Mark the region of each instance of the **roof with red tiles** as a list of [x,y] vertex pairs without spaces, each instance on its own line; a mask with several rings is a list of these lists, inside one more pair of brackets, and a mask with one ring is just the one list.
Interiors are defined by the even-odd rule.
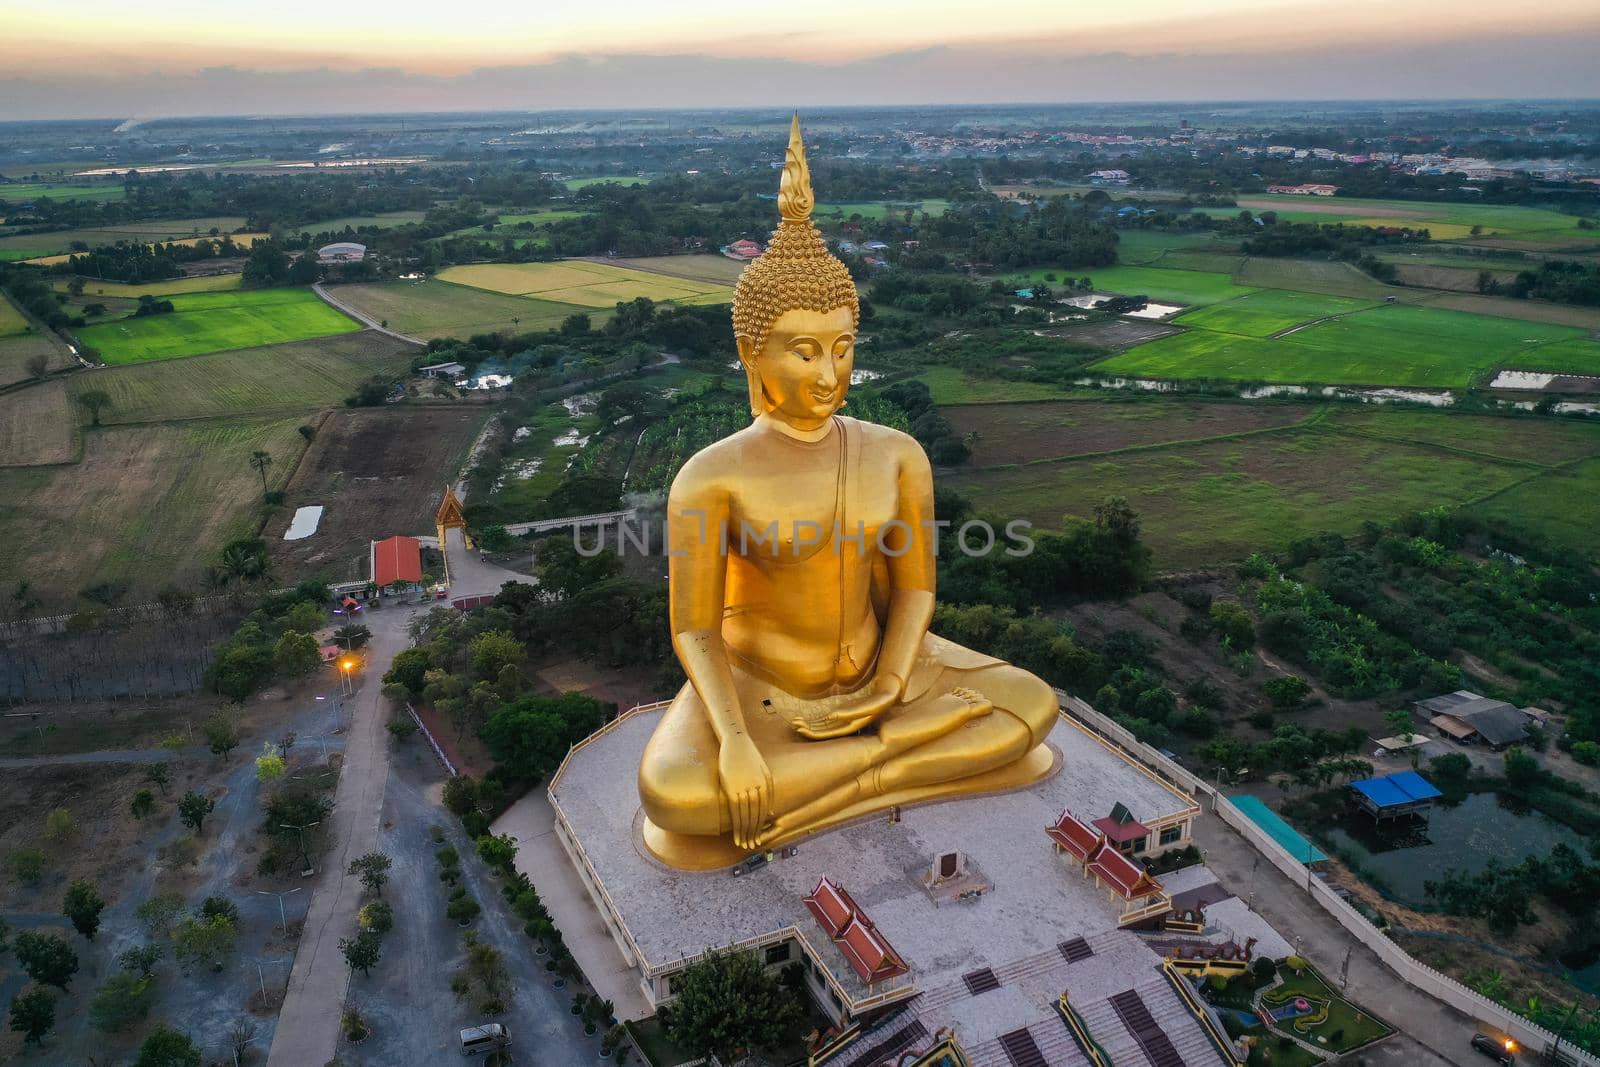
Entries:
[[849,894],[824,876],[811,894],[803,898],[803,903],[827,932],[830,938],[837,938],[846,927],[857,910]]
[[1102,848],[1089,864],[1089,869],[1125,899],[1130,900],[1157,894],[1162,891],[1160,884],[1143,868],[1108,845]]
[[1148,827],[1133,818],[1120,823],[1110,816],[1095,820],[1092,825],[1103,832],[1112,841],[1121,844],[1148,836],[1150,832]]
[[1087,861],[1101,845],[1103,839],[1099,831],[1076,816],[1069,810],[1064,809],[1056,824],[1045,829],[1048,836],[1060,846],[1081,861]]
[[[908,967],[882,935],[867,923],[853,920],[835,941],[844,956],[864,982],[871,984],[907,972]],[[856,920],[863,918],[857,914]]]

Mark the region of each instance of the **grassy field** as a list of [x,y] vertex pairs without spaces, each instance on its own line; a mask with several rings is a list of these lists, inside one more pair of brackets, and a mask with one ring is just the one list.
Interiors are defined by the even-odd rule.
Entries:
[[27,258],[66,254],[76,241],[91,247],[114,244],[118,241],[192,243],[196,239],[214,238],[210,231],[217,230],[216,236],[231,234],[236,244],[247,245],[267,235],[233,233],[244,225],[246,220],[238,216],[121,223],[116,226],[65,230],[19,236],[0,226],[0,254],[25,253]]
[[1600,455],[1600,422],[1565,420],[1531,420],[1461,414],[1444,411],[1399,410],[1391,408],[1338,406],[1330,410],[1324,426],[1336,431],[1397,440],[1486,455],[1498,459],[1547,464]]
[[294,228],[295,232],[315,234],[325,232],[341,232],[347,228],[359,230],[366,227],[391,228],[423,221],[426,212],[419,210],[403,210],[373,214],[347,216],[304,223]]
[[1546,371],[1557,371],[1582,375],[1600,375],[1600,342],[1587,339],[1570,339],[1539,346],[1526,351],[1518,356],[1513,365],[1517,368]]
[[934,402],[939,405],[962,404],[995,404],[1016,401],[1029,401],[1059,399],[1066,394],[1060,387],[1044,383],[1006,381],[986,378],[970,378],[957,368],[945,366],[933,366],[916,374],[917,378],[927,384]]
[[[1190,305],[1212,304],[1246,295],[1252,289],[1237,284],[1225,273],[1133,266],[1113,266],[1088,269],[1074,273],[1087,275],[1092,279],[1095,290],[1127,295],[1144,295],[1156,301]],[[1038,269],[1008,278],[1008,284],[1015,281],[1018,285],[1035,284],[1043,280],[1046,270]]]
[[30,328],[30,324],[28,320],[17,307],[4,294],[0,294],[0,339],[28,332]]
[[[1579,229],[1577,217],[1545,209],[1508,205],[1433,203],[1415,201],[1349,198],[1312,198],[1280,194],[1258,194],[1238,197],[1238,208],[1204,208],[1205,213],[1235,215],[1239,209],[1277,212],[1279,217],[1291,221],[1339,222],[1372,226],[1427,227],[1435,240],[1456,240],[1475,236],[1513,238],[1536,244],[1568,238],[1588,237],[1600,244],[1600,233]],[[1471,233],[1473,226],[1481,228],[1478,236]]]
[[1211,233],[1170,233],[1154,230],[1119,230],[1118,235],[1118,258],[1121,263],[1131,265],[1148,265],[1169,253],[1182,250],[1199,250],[1216,243],[1216,238]]
[[[142,295],[165,296],[180,294],[229,291],[239,289],[243,276],[239,274],[220,274],[164,280],[139,284],[130,284],[86,279],[83,292],[85,297],[98,296],[136,300]],[[53,284],[57,292],[67,292],[67,282],[59,281]]]
[[1379,299],[1392,295],[1403,301],[1408,299],[1407,291],[1381,283],[1349,264],[1340,262],[1284,259],[1272,257],[1252,257],[1245,259],[1234,275],[1234,281],[1239,284],[1264,288],[1284,289],[1366,299]]
[[47,198],[60,201],[94,201],[101,202],[118,201],[125,198],[125,188],[121,181],[90,184],[80,183],[14,183],[0,184],[0,201],[13,204]]
[[647,184],[650,179],[636,176],[619,176],[617,177],[588,177],[567,179],[564,183],[569,190],[576,191],[598,184],[615,184],[625,186],[634,186]]
[[589,308],[609,308],[620,302],[643,296],[653,300],[694,304],[732,301],[732,290],[729,286],[623,268],[607,263],[571,260],[552,263],[480,264],[452,267],[440,273],[438,280],[508,295],[531,297]]
[[1264,290],[1185,313],[1173,320],[1182,325],[1249,337],[1265,338],[1299,324],[1328,316],[1370,307],[1371,303],[1357,299],[1282,290]]
[[73,433],[76,422],[74,414],[70,409],[66,385],[63,381],[55,380],[0,396],[0,466],[28,466],[71,462],[73,458]]
[[174,313],[126,319],[83,328],[76,333],[83,342],[95,348],[107,364],[127,364],[267,345],[361,330],[361,325],[324,303],[307,288],[284,288],[248,291],[184,293],[173,296]]
[[338,286],[333,292],[336,297],[401,333],[419,338],[464,337],[477,333],[542,330],[557,327],[569,314],[588,313],[596,326],[602,322],[608,312],[552,301],[512,296],[436,280],[414,282],[389,282]]
[[53,333],[31,332],[0,338],[0,386],[8,385],[31,376],[27,368],[28,361],[37,355],[44,354],[50,359],[49,368],[53,372],[76,364],[64,343],[60,342]]
[[736,282],[745,264],[720,255],[704,254],[646,257],[616,260],[618,266],[674,276],[707,283],[732,285]]
[[1394,305],[1348,315],[1317,324],[1273,340],[1237,336],[1201,329],[1154,341],[1104,360],[1094,368],[1103,372],[1167,378],[1219,378],[1275,382],[1424,387],[1465,387],[1476,374],[1497,367],[1545,369],[1537,364],[1544,344],[1567,341],[1556,357],[1568,363],[1559,369],[1579,371],[1589,358],[1578,329],[1423,307]]
[[103,582],[124,585],[127,602],[145,602],[168,583],[198,589],[198,577],[229,539],[250,533],[262,485],[248,458],[258,448],[274,456],[268,482],[283,482],[304,446],[296,418],[209,421],[192,424],[105,429],[87,434],[83,461],[67,466],[0,469],[0,491],[11,504],[0,515],[0,534],[8,548],[0,557],[0,586],[11,588],[24,577],[39,589],[68,595]]
[[1582,552],[1593,558],[1596,554],[1595,531],[1600,520],[1600,459],[1589,459],[1565,469],[1540,476],[1510,488],[1486,500],[1478,509],[1483,515],[1525,526],[1534,526],[1552,543]]
[[108,424],[311,410],[335,406],[361,382],[375,375],[397,375],[404,372],[418,349],[372,330],[304,341],[197,356],[185,360],[148,362],[99,370],[71,378],[72,390],[103,389],[112,396],[112,405],[101,417]]

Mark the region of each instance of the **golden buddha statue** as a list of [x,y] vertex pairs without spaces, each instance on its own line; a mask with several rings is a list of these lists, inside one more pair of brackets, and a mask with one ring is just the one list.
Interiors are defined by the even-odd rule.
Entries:
[[720,867],[842,822],[895,806],[1020,787],[1050,774],[1056,758],[1044,741],[1059,711],[1052,688],[1020,669],[929,633],[936,597],[932,468],[920,445],[904,432],[839,415],[851,380],[859,305],[853,281],[810,220],[814,200],[796,115],[779,189],[780,224],[765,254],[748,265],[738,281],[733,309],[737,348],[748,382],[753,424],[693,455],[672,483],[667,511],[673,646],[688,678],[646,745],[639,772],[644,844],[664,863],[687,870]]

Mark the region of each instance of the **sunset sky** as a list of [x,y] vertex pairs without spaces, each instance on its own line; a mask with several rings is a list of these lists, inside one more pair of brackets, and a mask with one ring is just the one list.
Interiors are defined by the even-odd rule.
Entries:
[[1220,99],[1591,97],[1600,95],[1600,6],[1590,0],[1545,0],[1537,5],[1471,0],[1402,0],[1319,5],[1297,0],[1131,0],[1118,4],[1009,5],[963,0],[765,4],[748,0],[483,2],[421,3],[410,0],[280,0],[270,4],[184,0],[147,2],[0,0],[0,118],[428,109]]

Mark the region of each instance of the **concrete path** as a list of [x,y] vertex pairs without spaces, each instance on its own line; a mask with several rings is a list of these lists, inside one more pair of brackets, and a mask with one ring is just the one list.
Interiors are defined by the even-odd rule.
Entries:
[[333,1058],[351,972],[339,948],[339,938],[352,936],[363,891],[358,877],[347,875],[349,861],[375,849],[389,768],[386,725],[387,707],[380,694],[381,677],[397,653],[410,646],[406,626],[415,612],[395,607],[366,616],[366,623],[373,631],[360,688],[346,703],[351,719],[343,767],[335,795],[329,851],[316,878],[305,923],[267,1063],[269,1067],[316,1067]]
[[505,582],[518,582],[530,585],[538,584],[531,576],[506,569],[485,561],[477,550],[466,548],[461,529],[450,529],[446,533],[450,581],[449,594],[452,599],[483,595],[496,595]]
[[313,292],[326,303],[373,330],[407,343],[422,346],[427,343],[423,340],[391,330],[373,318],[331,295],[319,282],[312,286]]
[[635,969],[628,963],[590,899],[554,829],[554,813],[544,789],[539,787],[511,806],[491,827],[494,833],[509,833],[517,840],[516,868],[530,878],[561,934],[562,939],[594,989],[603,998],[612,1001],[617,1019],[627,1021],[647,1018],[655,1012],[640,989]]
[[[1469,1041],[1478,1028],[1475,1021],[1406,984],[1373,953],[1354,939],[1329,915],[1237,833],[1209,811],[1195,821],[1195,838],[1207,865],[1228,889],[1241,898],[1286,938],[1332,982],[1337,985],[1346,951],[1351,953],[1345,990],[1355,1003],[1379,1016],[1447,1063],[1460,1063],[1472,1056]],[[1414,1062],[1401,1058],[1374,1062]]]

